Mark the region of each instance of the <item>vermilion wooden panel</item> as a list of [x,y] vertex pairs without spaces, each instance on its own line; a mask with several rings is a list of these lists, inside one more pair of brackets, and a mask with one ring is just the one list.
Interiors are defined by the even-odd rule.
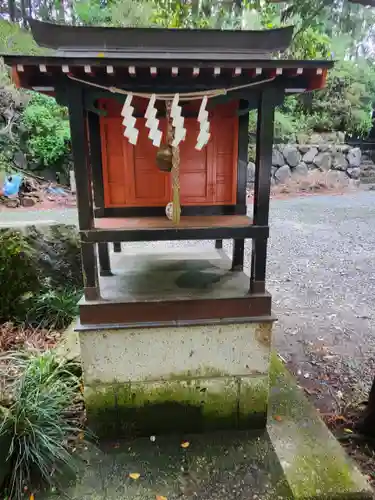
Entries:
[[[112,99],[101,99],[100,108],[106,110],[107,116],[101,118],[101,126],[105,207],[134,206],[164,206],[172,199],[171,186],[171,174],[160,172],[156,165],[156,149],[148,138],[149,131],[145,126],[145,119],[137,118],[136,126],[139,131],[137,146],[132,146],[123,135],[122,119],[120,115],[122,104]],[[180,184],[182,205],[195,205],[236,204],[238,129],[237,103],[216,106],[210,113],[211,140],[200,152],[195,149],[199,126],[196,118],[185,118],[185,124],[187,131],[186,139],[180,146]],[[134,104],[137,113],[143,114],[147,101],[143,99],[135,99]],[[197,102],[192,102],[189,111],[198,109]],[[161,119],[160,125],[165,132],[165,119]]]
[[[159,170],[156,164],[156,157],[157,149],[148,138],[149,130],[145,125],[146,120],[138,117],[136,125],[139,131],[137,144],[133,147],[125,138],[124,141],[126,152],[125,167],[129,180],[129,191],[128,206],[165,206],[170,200],[170,176]],[[160,127],[163,131],[165,127],[165,121],[163,118],[160,122]]]
[[212,141],[210,140],[209,144],[200,151],[196,150],[195,147],[199,131],[199,122],[194,118],[188,118],[184,120],[187,133],[185,141],[180,144],[180,182],[181,204],[187,205],[211,203],[214,201],[212,187],[213,180],[212,176],[213,170],[209,168],[208,155],[208,148],[212,148]]
[[101,130],[102,163],[103,167],[104,197],[105,207],[118,207],[125,206],[127,201],[126,192],[126,179],[124,165],[122,127],[120,118],[101,118],[100,122]]
[[223,108],[215,109],[216,113],[214,116],[212,129],[213,145],[213,161],[215,193],[215,204],[236,204],[237,169],[238,153],[238,118],[232,107],[230,110]]

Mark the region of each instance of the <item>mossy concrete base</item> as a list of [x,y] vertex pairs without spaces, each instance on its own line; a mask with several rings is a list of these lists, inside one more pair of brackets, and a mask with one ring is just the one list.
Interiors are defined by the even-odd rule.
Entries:
[[198,432],[221,429],[250,428],[254,429],[265,428],[267,414],[268,376],[257,377],[217,377],[175,380],[152,382],[88,386],[85,387],[85,400],[89,426],[99,437],[135,436],[179,432]]
[[234,429],[239,428],[264,429],[266,424],[272,321],[259,323],[242,323],[170,326],[150,328],[126,328],[79,331],[85,390],[85,399],[89,425],[100,436],[123,436],[168,433],[176,431],[195,432],[213,429]]
[[269,411],[267,429],[271,440],[294,499],[299,500],[322,499],[374,499],[373,492],[366,480],[354,464],[346,455],[343,449],[320,418],[314,408],[298,387],[294,379],[285,368],[280,360],[274,354],[271,364]]

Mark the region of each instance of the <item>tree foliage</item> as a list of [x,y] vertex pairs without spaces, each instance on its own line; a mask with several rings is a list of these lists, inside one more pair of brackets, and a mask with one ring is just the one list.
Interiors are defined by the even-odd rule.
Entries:
[[46,167],[60,164],[69,151],[70,132],[66,108],[59,106],[53,98],[34,92],[28,105],[23,114],[23,122],[27,136],[27,149],[32,160],[37,162]]

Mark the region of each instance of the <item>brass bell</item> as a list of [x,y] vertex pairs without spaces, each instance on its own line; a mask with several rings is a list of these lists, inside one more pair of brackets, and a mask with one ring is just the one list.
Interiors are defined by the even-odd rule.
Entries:
[[166,172],[170,172],[171,171],[173,166],[173,162],[172,157],[173,157],[172,150],[171,146],[165,145],[161,145],[156,155],[156,161],[158,168],[162,171]]

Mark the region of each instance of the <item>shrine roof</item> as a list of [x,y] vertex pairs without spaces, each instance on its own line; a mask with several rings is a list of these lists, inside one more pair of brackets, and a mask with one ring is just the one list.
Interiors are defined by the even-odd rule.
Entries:
[[125,28],[61,25],[29,19],[32,34],[34,39],[39,46],[56,50],[58,54],[68,57],[86,57],[99,52],[105,52],[119,58],[156,59],[212,59],[228,60],[269,58],[272,53],[284,51],[290,45],[293,33],[293,27],[257,31],[233,30],[146,28]]
[[335,63],[325,60],[300,60],[282,59],[276,54],[286,49],[290,43],[293,31],[293,27],[259,31],[201,30],[150,28],[120,28],[64,26],[29,19],[33,37],[39,45],[50,49],[47,54],[29,55],[1,54],[6,64],[12,67],[13,79],[18,87],[28,88],[47,93],[53,93],[56,87],[62,84],[70,85],[76,80],[91,86],[108,87],[115,86],[130,90],[137,87],[139,91],[166,92],[188,92],[192,86],[196,90],[205,90],[213,88],[244,87],[254,85],[262,85],[274,80],[292,94],[324,87],[328,70]]

